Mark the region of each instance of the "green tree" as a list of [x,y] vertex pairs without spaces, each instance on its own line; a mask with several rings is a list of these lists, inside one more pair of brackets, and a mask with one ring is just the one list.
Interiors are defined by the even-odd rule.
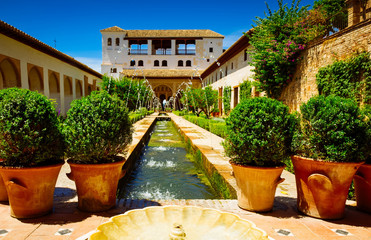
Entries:
[[223,90],[223,102],[225,113],[226,114],[228,115],[230,111],[231,107],[231,88],[230,86],[226,86]]

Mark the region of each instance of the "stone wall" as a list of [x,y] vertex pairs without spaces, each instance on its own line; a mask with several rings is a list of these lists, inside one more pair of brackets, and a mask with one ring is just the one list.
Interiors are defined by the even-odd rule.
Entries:
[[318,95],[318,91],[316,81],[316,75],[318,72],[319,68],[332,64],[336,60],[342,60],[352,55],[352,53],[359,51],[366,51],[371,52],[371,18],[358,24],[349,27],[327,38],[312,44],[302,55],[302,59],[301,64],[299,64],[294,75],[294,79],[283,91],[280,98],[281,101],[288,105],[291,111],[299,111],[301,104],[308,101],[313,95]]

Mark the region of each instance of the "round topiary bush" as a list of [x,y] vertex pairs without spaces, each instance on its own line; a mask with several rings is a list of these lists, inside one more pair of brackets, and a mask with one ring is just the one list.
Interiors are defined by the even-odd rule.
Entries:
[[231,161],[236,164],[243,165],[271,167],[283,165],[282,161],[288,156],[291,142],[295,127],[297,122],[295,116],[289,113],[289,108],[282,103],[276,100],[264,97],[258,97],[256,98],[247,99],[236,106],[232,111],[226,120],[227,132],[227,137],[224,143],[224,147],[228,156],[231,157]]
[[63,124],[63,133],[67,146],[66,154],[72,162],[89,164],[115,162],[118,154],[124,153],[127,146],[132,141],[132,124],[129,118],[127,109],[124,103],[117,96],[112,96],[105,91],[94,92],[88,96],[72,102],[71,107],[67,114],[67,117]]
[[325,161],[344,162],[358,162],[363,161],[370,155],[370,143],[366,133],[369,131],[369,123],[358,107],[356,102],[350,99],[330,95],[329,97],[321,96],[313,97],[305,104],[301,105],[301,114],[300,129],[295,135],[293,143],[293,149],[298,155],[315,159],[320,159]]
[[64,149],[63,138],[61,132],[61,128],[55,108],[51,102],[44,95],[25,89],[9,88],[0,90],[0,159],[3,159],[2,166],[21,167],[30,167],[46,165],[50,165],[59,162],[63,159]]

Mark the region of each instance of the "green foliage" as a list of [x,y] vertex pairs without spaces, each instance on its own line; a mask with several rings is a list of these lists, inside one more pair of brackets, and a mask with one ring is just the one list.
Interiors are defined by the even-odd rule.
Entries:
[[253,51],[251,51],[255,73],[254,78],[259,83],[258,88],[259,91],[265,91],[269,97],[278,98],[286,85],[292,81],[296,65],[300,60],[300,52],[305,49],[308,43],[319,36],[324,35],[325,27],[318,19],[318,14],[308,11],[308,6],[299,7],[300,0],[293,0],[289,8],[282,0],[278,0],[279,9],[273,12],[268,8],[268,13],[264,19],[259,17],[254,21],[256,25],[253,32],[250,42],[253,47]]
[[320,68],[316,76],[317,85],[318,85],[319,94],[327,96],[333,94],[341,97],[355,99],[359,105],[371,104],[371,62],[370,53],[366,52],[362,52],[342,61],[337,61],[330,65]]
[[230,86],[226,86],[225,88],[224,86],[223,93],[223,103],[226,116],[227,115],[229,114],[231,107],[231,88]]
[[191,115],[184,115],[184,118],[189,121],[211,132],[216,135],[221,136],[219,137],[225,138],[227,134],[226,131],[226,125],[224,121],[217,120],[213,119],[208,119]]
[[132,141],[132,125],[128,116],[128,112],[124,102],[120,100],[117,96],[112,96],[105,91],[95,92],[90,95],[81,99],[72,101],[71,107],[67,114],[67,118],[63,124],[64,127],[63,132],[67,145],[67,156],[75,162],[80,163],[89,164],[114,162],[116,154],[123,154],[127,146]]
[[250,80],[247,80],[243,81],[240,85],[240,102],[241,102],[249,98],[251,98],[252,88],[252,82]]
[[327,34],[335,28],[341,29],[343,27],[343,23],[348,21],[348,12],[346,8],[346,1],[344,0],[316,0],[318,1],[314,1],[313,7],[313,11],[316,11],[318,15],[322,16],[322,19],[325,20],[324,25],[326,26],[327,30]]
[[152,90],[148,86],[144,80],[138,80],[125,77],[118,80],[107,76],[103,76],[102,81],[102,89],[105,90],[112,95],[116,95],[125,102],[125,106],[131,111],[133,111],[142,106],[146,106],[146,105],[152,98]]
[[301,106],[301,122],[299,131],[295,135],[293,143],[293,150],[299,155],[316,159],[321,159],[326,161],[343,162],[358,162],[363,161],[369,156],[371,148],[369,139],[367,139],[367,131],[369,131],[370,124],[361,112],[355,101],[331,95],[329,96],[319,96],[311,98],[307,103]]
[[130,112],[129,114],[129,118],[132,123],[134,123],[140,120],[146,116],[153,113],[153,111],[149,111],[145,108],[143,107],[133,112]]
[[289,151],[292,138],[297,122],[295,116],[289,113],[289,108],[281,102],[273,99],[262,97],[258,97],[245,100],[235,107],[226,121],[227,131],[227,136],[226,140],[223,144],[227,154],[234,163],[244,165],[261,166],[270,167],[282,165],[283,160],[289,155]]
[[64,151],[63,138],[61,132],[61,128],[56,111],[52,103],[43,95],[26,89],[10,88],[0,90],[0,159],[3,159],[3,166],[22,167],[30,167],[53,164],[63,159]]
[[182,96],[181,101],[188,109],[188,107],[193,108],[193,109],[198,116],[202,111],[208,118],[209,118],[212,111],[218,98],[218,93],[215,89],[214,91],[211,86],[207,86],[207,87],[203,89],[199,88],[195,89],[196,88],[189,88],[184,91]]

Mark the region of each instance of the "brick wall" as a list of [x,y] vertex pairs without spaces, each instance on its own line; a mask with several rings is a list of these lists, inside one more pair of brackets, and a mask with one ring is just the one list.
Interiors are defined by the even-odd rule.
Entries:
[[301,64],[299,64],[294,75],[294,79],[283,91],[279,99],[289,106],[291,111],[299,111],[301,104],[307,101],[314,95],[318,95],[318,91],[316,81],[316,75],[319,69],[332,63],[337,59],[342,60],[348,57],[353,53],[359,51],[366,51],[371,52],[371,18],[358,24],[349,27],[323,40],[314,43],[303,52]]

